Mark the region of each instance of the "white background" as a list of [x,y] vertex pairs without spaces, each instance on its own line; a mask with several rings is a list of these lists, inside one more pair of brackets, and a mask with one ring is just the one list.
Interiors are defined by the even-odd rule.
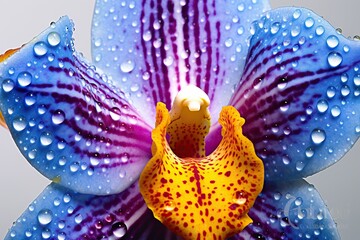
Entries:
[[[46,28],[51,21],[56,21],[60,16],[67,15],[75,21],[75,44],[77,51],[83,52],[90,60],[90,28],[94,1],[84,0],[63,0],[59,1],[47,0],[14,0],[10,1],[0,0],[0,54],[10,48],[18,47],[27,42]],[[49,182],[27,163],[25,159],[21,156],[10,135],[7,131],[1,128],[0,133],[0,239],[4,236],[14,220],[26,209],[29,204],[43,189]],[[315,185],[323,197],[337,223],[342,239],[353,239],[357,234],[360,212],[359,202],[360,188],[359,183],[360,177],[358,173],[360,166],[359,156],[360,152],[359,142],[339,163],[312,177],[306,179]],[[318,0],[314,1],[306,0],[271,0],[273,8],[280,6],[300,6],[309,8],[325,18],[336,28],[341,27],[345,36],[360,35],[360,16],[358,12],[360,1],[346,0],[339,1],[331,0]]]

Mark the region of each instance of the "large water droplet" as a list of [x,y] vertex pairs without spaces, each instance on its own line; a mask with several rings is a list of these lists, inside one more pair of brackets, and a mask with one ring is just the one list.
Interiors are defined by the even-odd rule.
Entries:
[[51,232],[49,229],[43,229],[41,233],[42,238],[45,239],[49,239],[50,238],[52,233]]
[[30,93],[26,95],[25,98],[25,103],[27,106],[31,106],[35,104],[36,103],[36,99],[33,93]]
[[27,124],[26,119],[22,117],[17,117],[19,118],[15,118],[13,121],[13,126],[15,130],[21,132],[19,131],[23,131],[26,128]]
[[32,75],[30,73],[26,72],[22,72],[18,74],[17,80],[20,86],[25,87],[30,85],[32,81]]
[[135,66],[135,62],[131,60],[128,60],[126,61],[122,63],[121,63],[120,67],[121,71],[125,72],[123,73],[128,73],[134,70]]
[[314,24],[315,22],[313,18],[309,17],[305,20],[305,25],[307,28],[311,28]]
[[60,43],[61,39],[61,38],[59,34],[60,33],[54,32],[50,32],[52,33],[49,33],[47,37],[47,42],[48,40],[49,45],[54,47],[58,45]]
[[332,49],[338,46],[339,42],[339,41],[338,37],[337,37],[333,35],[332,35],[328,37],[326,41],[327,44],[329,48],[333,48]]
[[38,214],[38,220],[41,225],[45,225],[49,224],[52,220],[53,218],[53,214],[51,210],[47,209],[45,209],[41,210]]
[[353,80],[355,85],[358,86],[360,86],[360,74],[357,74],[355,75]]
[[2,87],[5,92],[10,92],[14,89],[15,83],[12,81],[14,80],[8,79],[4,80],[2,83]]
[[338,106],[336,105],[332,107],[331,110],[331,115],[334,117],[338,117],[341,113],[341,108]]
[[127,227],[124,223],[120,222],[118,222],[113,224],[111,230],[112,228],[112,232],[115,237],[119,238],[123,237],[126,233],[127,231]]
[[41,134],[40,139],[40,143],[44,146],[48,146],[53,142],[52,135],[52,134],[48,132],[45,132]]
[[83,220],[83,218],[81,214],[80,213],[76,215],[75,218],[75,223],[80,224]]
[[279,31],[280,27],[280,23],[279,22],[275,22],[271,25],[270,32],[273,34],[275,34]]
[[233,39],[231,38],[227,38],[225,41],[225,46],[227,47],[231,47],[233,44]]
[[61,110],[56,110],[52,115],[52,122],[56,125],[58,125],[64,122],[65,118],[65,113]]
[[328,102],[325,100],[319,100],[317,104],[317,108],[320,113],[323,113],[327,111],[329,106],[328,107]]
[[341,64],[343,59],[340,53],[336,52],[330,52],[328,55],[327,59],[330,66],[333,67],[337,67]]
[[325,131],[321,129],[314,129],[311,134],[311,138],[313,142],[313,143],[318,144],[320,144],[325,141],[326,137]]
[[43,56],[47,53],[48,49],[47,48],[46,43],[42,42],[37,42],[34,46],[33,48],[35,55],[39,57]]

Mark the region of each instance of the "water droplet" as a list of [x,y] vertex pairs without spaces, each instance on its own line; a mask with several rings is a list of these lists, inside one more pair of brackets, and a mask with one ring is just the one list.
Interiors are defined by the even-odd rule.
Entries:
[[327,59],[330,66],[333,67],[337,67],[341,64],[343,59],[340,53],[336,52],[330,52],[328,55]]
[[73,172],[77,172],[79,170],[80,166],[79,162],[75,162],[71,164],[70,167],[70,171]]
[[353,80],[355,85],[358,86],[360,86],[360,74],[357,74],[355,75]]
[[151,40],[152,36],[150,31],[146,31],[143,35],[143,40],[146,42]]
[[65,118],[65,113],[61,110],[57,109],[59,110],[54,111],[54,113],[52,115],[52,120],[53,124],[58,125],[64,122]]
[[305,153],[306,157],[310,158],[313,157],[314,153],[314,150],[310,147],[306,149]]
[[99,230],[103,228],[103,224],[100,220],[95,223],[95,228]]
[[331,86],[329,88],[328,86],[327,93],[326,91],[327,95],[328,98],[333,98],[335,96],[336,92],[336,91],[335,87]]
[[298,26],[294,26],[291,30],[291,36],[294,37],[298,36],[300,34],[301,30],[302,29]]
[[325,32],[325,28],[323,26],[319,26],[315,29],[317,30],[315,31],[318,36],[320,36]]
[[49,33],[47,37],[47,42],[48,40],[49,45],[54,47],[58,45],[60,43],[61,39],[61,38],[59,34],[60,33],[54,32],[50,32],[52,33]]
[[350,93],[350,88],[346,85],[344,85],[341,89],[341,95],[344,97],[348,96]]
[[43,229],[41,235],[43,239],[49,239],[50,238],[52,233],[51,232],[49,229]]
[[173,211],[175,208],[175,206],[173,202],[171,201],[166,201],[164,204],[164,209],[167,211]]
[[305,166],[305,165],[302,161],[298,161],[296,164],[296,170],[298,171],[302,171]]
[[64,166],[66,164],[67,160],[65,156],[61,156],[63,157],[60,157],[59,161],[59,165],[62,166]]
[[172,65],[174,60],[172,56],[170,56],[166,57],[163,61],[163,62],[165,66],[171,66]]
[[66,234],[62,232],[58,234],[57,237],[58,240],[65,240],[66,238]]
[[14,88],[15,84],[11,79],[7,79],[2,82],[2,87],[5,92],[11,92]]
[[274,199],[277,201],[281,199],[282,195],[280,192],[276,192],[275,194],[274,192]]
[[311,134],[311,138],[313,142],[313,143],[318,144],[320,144],[325,141],[326,137],[325,131],[321,129],[314,129]]
[[26,128],[27,124],[26,119],[22,117],[17,117],[19,118],[15,118],[13,121],[13,126],[15,130],[21,132],[19,131],[23,131]]
[[25,87],[30,85],[32,81],[32,75],[30,73],[26,72],[22,72],[18,74],[17,80],[18,82],[21,87]]
[[337,47],[339,43],[339,41],[338,37],[337,37],[333,35],[332,35],[328,37],[326,41],[326,42],[328,46],[328,47],[332,49]]
[[39,57],[43,56],[47,53],[48,49],[47,48],[46,43],[42,42],[36,42],[38,43],[34,44],[33,50],[34,50],[35,55]]
[[279,22],[275,22],[271,25],[270,32],[273,34],[275,34],[279,31],[280,27],[280,23]]
[[71,196],[69,194],[65,194],[63,197],[64,204],[65,203],[69,203],[71,200]]
[[296,198],[295,202],[294,202],[296,206],[300,206],[303,202],[302,198],[298,197],[299,198]]
[[290,158],[288,156],[284,156],[283,155],[282,160],[285,165],[288,165],[290,162]]
[[38,214],[38,218],[37,216],[39,222],[41,225],[45,225],[49,224],[52,220],[53,218],[53,214],[51,210],[47,209],[45,209],[41,210]]
[[233,201],[235,204],[242,205],[246,203],[248,199],[247,193],[242,191],[239,191],[235,192],[235,193],[233,197]]
[[323,113],[327,111],[329,106],[328,107],[328,102],[325,100],[319,100],[317,104],[317,108],[320,113]]
[[341,78],[341,82],[345,83],[348,81],[348,77],[349,78],[347,73],[343,73],[345,74],[342,74],[340,80]]
[[96,166],[99,165],[100,162],[99,159],[92,157],[90,159],[90,163],[92,166]]
[[341,108],[338,106],[336,105],[332,107],[331,110],[331,115],[334,117],[338,117],[341,113]]
[[285,88],[287,85],[287,79],[285,78],[281,78],[278,83],[277,87],[281,90]]
[[121,116],[120,109],[116,107],[114,107],[109,113],[111,118],[115,121],[116,121],[120,120]]
[[227,47],[231,47],[233,44],[233,39],[231,38],[227,38],[225,41],[225,46]]
[[315,22],[313,18],[312,17],[308,17],[305,21],[305,25],[307,28],[311,28],[313,26]]
[[53,140],[52,138],[52,134],[48,132],[43,132],[40,137],[40,143],[44,146],[50,146],[48,145],[52,144]]
[[76,215],[75,218],[75,223],[80,224],[83,220],[83,218],[81,214],[80,213]]
[[120,67],[121,71],[125,72],[123,73],[128,73],[134,70],[135,66],[135,62],[131,60],[127,60],[129,61],[126,61],[122,63],[121,63]]
[[122,237],[126,234],[127,230],[127,226],[124,223],[120,222],[116,222],[118,223],[114,223],[111,228],[112,230],[113,235],[118,238]]
[[298,19],[301,15],[301,10],[300,9],[296,9],[293,14],[293,18],[296,19]]
[[31,106],[36,103],[36,99],[33,93],[28,93],[25,97],[25,103],[27,106]]

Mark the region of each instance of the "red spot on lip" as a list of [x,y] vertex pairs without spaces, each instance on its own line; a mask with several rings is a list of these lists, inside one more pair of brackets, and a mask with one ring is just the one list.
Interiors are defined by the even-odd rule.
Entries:
[[231,171],[227,171],[225,174],[226,177],[229,177],[231,175]]
[[162,178],[161,181],[161,183],[166,184],[168,181],[164,178]]

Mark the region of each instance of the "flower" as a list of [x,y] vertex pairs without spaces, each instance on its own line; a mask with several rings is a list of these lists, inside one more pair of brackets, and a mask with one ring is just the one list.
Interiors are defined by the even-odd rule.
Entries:
[[[316,163],[309,161],[308,168],[306,171],[304,154],[312,159],[317,155],[318,158],[326,154],[325,151],[334,151],[332,141],[336,141],[337,148],[339,145],[348,144],[346,138],[343,141],[346,143],[342,143],[342,138],[332,139],[332,134],[336,135],[337,132],[346,133],[346,136],[355,139],[358,137],[355,135],[356,119],[356,113],[353,115],[347,115],[347,107],[355,108],[349,105],[356,104],[356,101],[348,103],[349,97],[354,95],[356,100],[356,82],[355,82],[356,75],[352,69],[356,65],[349,61],[352,59],[353,48],[357,46],[351,42],[344,41],[324,22],[316,22],[320,19],[313,14],[303,9],[302,10],[288,9],[269,12],[269,14],[254,25],[254,37],[252,39],[247,61],[242,61],[240,57],[245,50],[243,48],[238,56],[233,56],[240,58],[239,61],[245,64],[244,73],[242,80],[244,84],[239,85],[241,89],[237,93],[245,93],[241,96],[245,97],[239,100],[244,101],[246,104],[241,104],[239,108],[257,107],[257,112],[246,113],[248,109],[239,109],[243,116],[246,118],[247,124],[251,125],[244,125],[244,131],[247,131],[249,137],[255,144],[258,154],[264,160],[267,177],[269,179],[274,179],[274,177],[282,177],[281,175],[288,173],[285,179],[289,179],[290,176],[301,178],[326,166],[316,166],[313,169],[311,165],[316,165]],[[86,101],[81,103],[80,106],[84,105],[88,99],[92,103],[86,106],[93,106],[92,108],[86,108],[96,113],[98,106],[101,109],[101,101],[96,102],[94,100],[103,100],[101,97],[113,100],[118,103],[126,102],[120,94],[120,97],[106,98],[113,93],[106,88],[108,81],[104,80],[105,76],[100,75],[77,55],[74,57],[72,55],[72,45],[71,45],[71,24],[69,24],[66,19],[63,19],[54,26],[54,29],[50,30],[39,37],[24,48],[20,52],[7,60],[8,66],[13,66],[12,61],[16,62],[16,73],[17,79],[12,79],[12,77],[3,77],[3,91],[10,93],[2,100],[3,104],[2,109],[9,126],[14,135],[15,139],[30,162],[32,160],[37,161],[42,158],[39,155],[46,158],[46,161],[52,161],[53,156],[61,167],[63,164],[68,170],[74,170],[75,172],[85,171],[88,174],[96,176],[90,167],[90,173],[88,166],[84,171],[80,162],[77,164],[75,159],[72,163],[69,163],[68,157],[74,156],[75,154],[83,153],[81,144],[86,146],[86,149],[91,149],[91,146],[95,145],[84,140],[89,139],[89,134],[98,129],[86,128],[89,131],[84,134],[84,132],[79,133],[78,131],[73,135],[72,141],[63,137],[70,131],[62,127],[63,121],[73,121],[74,119],[82,124],[77,124],[83,132],[85,127],[81,125],[89,122],[93,126],[97,119],[86,118],[88,113],[86,111],[78,113],[78,115],[74,114],[73,118],[69,117],[72,113],[71,108],[62,106],[61,104],[79,104],[71,100],[78,98],[79,91],[76,91],[79,87],[72,87],[71,79],[83,79],[80,86],[84,86],[84,100]],[[331,219],[322,220],[323,214],[327,214],[327,210],[321,210],[324,207],[311,186],[309,190],[307,185],[300,180],[292,183],[271,183],[268,182],[263,194],[258,197],[258,204],[252,210],[255,223],[241,234],[250,234],[259,238],[262,235],[267,234],[276,238],[280,237],[274,234],[281,234],[284,231],[281,227],[284,227],[289,235],[291,232],[296,232],[292,234],[320,234],[325,237],[327,234],[336,234],[336,229],[326,229],[324,232],[319,225],[319,229],[311,229],[298,232],[297,230],[302,226],[314,227],[313,220],[317,225],[319,222],[327,226],[334,226],[326,224],[328,220],[331,223]],[[16,232],[16,226],[14,232],[10,232],[9,235],[16,233],[18,238],[18,234],[43,234],[43,236],[49,236],[49,234],[56,234],[61,238],[66,234],[70,234],[61,229],[62,222],[56,226],[53,225],[62,217],[58,212],[62,206],[69,212],[64,214],[70,214],[74,221],[70,223],[78,223],[75,229],[77,233],[82,234],[81,226],[90,220],[84,217],[89,215],[82,211],[87,206],[98,207],[98,202],[106,201],[112,202],[114,196],[109,197],[93,197],[73,193],[69,189],[64,189],[54,184],[44,192],[47,199],[46,202],[38,201],[39,203],[30,207],[29,211],[22,217],[27,219],[36,218],[34,224],[40,225],[37,230],[24,230],[24,232]],[[125,218],[128,213],[130,206],[121,211],[125,211],[124,213],[115,212],[123,216],[116,220],[113,219],[113,215],[106,216],[101,222],[94,222],[92,225],[95,231],[98,229],[98,232],[113,230],[115,236],[123,234],[124,228],[128,228],[128,237],[135,231],[131,226],[135,226],[130,224],[137,215],[136,214],[127,216],[126,221],[120,218]],[[289,128],[283,126],[284,123],[278,118],[265,118],[267,122],[280,121],[272,124],[256,124],[260,122],[260,118],[256,118],[258,113],[263,120],[264,116],[272,116],[271,113],[265,112],[271,110],[267,105],[268,98],[261,102],[259,99],[246,100],[246,97],[262,97],[263,95],[258,94],[264,91],[264,86],[274,91],[277,87],[280,94],[273,95],[268,91],[266,92],[269,96],[282,97],[287,99],[270,99],[288,118],[287,121],[294,122],[294,119],[299,122]],[[321,74],[321,79],[331,79],[334,86],[327,86],[324,90],[329,90],[327,96],[316,96],[316,101],[311,104],[307,102],[309,99],[303,99],[292,94],[301,94],[298,87],[308,87],[306,83],[311,82],[315,85],[320,81],[320,79],[313,79],[311,73]],[[139,64],[137,61],[129,59],[121,62],[119,59],[114,72],[110,69],[114,64],[96,63],[97,65],[103,65],[102,69],[110,74],[108,75],[115,79],[116,70],[120,69],[128,73],[118,79],[127,80],[132,75],[136,75],[134,71],[136,64]],[[21,60],[20,58],[29,54],[30,57],[34,53],[38,55],[39,59],[35,59],[42,69],[48,69],[52,72],[66,73],[66,77],[58,82],[59,74],[53,74],[50,76],[43,70],[33,68],[36,64],[30,60],[31,66],[25,64],[26,71],[18,71],[24,61],[28,63],[29,59]],[[272,215],[273,212],[269,210],[277,209],[262,209],[261,213],[258,212],[262,202],[265,198],[268,202],[273,199],[271,204],[283,204],[284,211],[279,213],[280,216]],[[307,201],[305,199],[310,198],[316,202],[319,202],[320,211],[316,214],[319,215],[319,219],[308,219],[310,213],[305,211],[311,209],[306,207]],[[40,152],[41,146],[43,149],[49,150],[50,147],[56,144],[60,150],[68,151],[66,144],[77,147],[77,151],[62,153],[62,155],[57,155],[54,150]],[[312,145],[307,147],[293,146],[297,143],[287,144],[286,139],[292,141],[291,137],[286,136],[300,135],[300,133],[307,137],[306,140],[298,137],[294,140],[301,141]],[[13,99],[9,98],[9,95],[17,92],[17,95],[24,96],[23,107],[20,107],[14,112],[17,116],[13,115],[11,108],[18,105],[14,105],[14,101],[17,101],[15,94]],[[128,144],[133,144],[131,141],[132,138],[139,138],[134,144],[141,143],[150,147],[150,144],[146,144],[146,138],[141,134],[141,131],[134,131],[135,135],[127,136],[127,140],[130,139]],[[326,54],[319,56],[316,52],[312,52],[314,49],[310,47],[319,47],[312,44],[312,39],[316,40],[322,38],[329,41],[324,41],[324,45],[319,46]],[[278,42],[282,44],[276,46],[284,46],[279,49],[269,47],[269,50],[273,50],[267,59],[266,51],[263,52],[260,51],[267,48],[265,46],[270,43],[270,40],[274,41],[273,44]],[[257,63],[264,65],[263,68],[270,71],[264,73],[264,77],[254,78],[250,75],[259,75],[256,71],[249,71],[251,69],[257,70]],[[326,165],[336,161],[340,155],[344,153],[337,152],[323,158],[323,163],[326,162]],[[65,55],[51,55],[51,50],[43,46],[49,46],[49,43],[52,47],[65,46],[67,51],[59,50],[60,53]],[[289,89],[291,84],[296,84],[297,78],[305,78],[303,83],[306,86],[300,85],[291,92],[280,91],[283,89]],[[319,63],[319,65],[309,66],[306,72],[301,67],[303,63],[302,60],[307,59]],[[69,182],[63,179],[67,177],[62,175],[60,179],[56,173],[54,176],[49,176],[56,181],[64,181],[65,185],[78,185],[70,180]],[[287,22],[282,23],[288,27],[284,31],[280,22],[283,21],[282,16],[288,16],[293,26],[287,26]],[[296,154],[296,150],[304,150],[302,154],[303,162],[293,160],[296,159],[291,154]],[[323,129],[325,125],[318,126],[316,121],[326,121],[326,123],[335,125],[336,128]],[[225,46],[229,46],[230,49],[235,47],[233,38],[220,39],[225,41]],[[115,121],[119,116],[117,108],[107,113]],[[103,189],[96,189],[97,185],[88,188],[95,187],[91,191],[98,191],[98,194],[110,193],[113,189],[104,189],[104,192],[101,192]],[[353,85],[340,81],[345,78],[342,74],[346,72],[348,78],[354,80]],[[303,109],[304,106],[299,106],[303,108],[297,109],[296,104],[307,103],[309,106],[313,106],[313,109]],[[261,224],[261,214],[268,213],[265,219],[270,221],[270,224]],[[97,156],[88,157],[92,160],[91,164],[94,167],[98,166],[100,163],[97,161]],[[277,78],[282,75],[269,76],[269,74],[277,71],[284,74],[285,72],[289,76]],[[333,88],[335,89],[335,96],[341,96],[343,102],[337,103],[331,94],[334,93]],[[36,96],[33,96],[31,91],[24,91],[24,89],[32,89],[33,86],[37,87]],[[240,75],[242,68],[236,69],[236,67],[228,69],[235,71],[234,76]],[[50,86],[48,79],[45,80],[43,77],[52,77],[50,79],[57,83],[56,86]],[[273,160],[272,157],[277,157],[274,160],[280,159],[285,162],[279,165],[278,160],[274,166],[271,166]],[[145,122],[142,124],[136,123],[134,126],[140,129],[148,127]],[[102,83],[100,88],[96,88],[93,85],[92,88],[86,89],[86,87],[93,83],[96,85],[98,82]],[[99,48],[105,44],[104,41],[98,42],[97,38],[94,41],[95,46],[98,45]],[[130,96],[135,104],[143,100],[137,98],[136,93],[135,96]],[[293,129],[302,126],[303,121],[306,122],[309,129]],[[58,38],[56,33],[61,33],[61,40],[57,45],[56,42],[50,42]],[[48,171],[48,166],[39,164],[40,171]],[[95,62],[105,52],[94,53]],[[27,116],[32,110],[37,117],[33,120]],[[163,58],[165,66],[175,59]],[[128,180],[130,183],[132,180],[130,178],[137,174],[128,174],[133,169],[127,171]],[[139,87],[138,84],[127,86],[130,91]],[[341,122],[346,121],[346,126],[350,128],[339,131],[342,128]],[[94,141],[113,145],[113,142],[102,141],[101,138]],[[145,150],[139,155],[148,157],[150,151]],[[124,154],[121,157],[125,157],[124,160],[126,163],[134,157],[133,155],[129,158]],[[52,93],[51,96],[56,104],[49,104],[49,93]],[[126,107],[130,112],[134,110],[131,106],[122,105],[121,110]],[[129,194],[130,197],[135,193],[128,190],[124,192],[121,195]],[[36,144],[41,144],[39,149],[31,147],[36,145],[31,145],[34,140]],[[151,217],[147,211],[144,218],[137,221],[147,221],[146,217]],[[65,93],[73,98],[65,99],[60,95]],[[47,97],[46,101],[41,104],[39,102],[44,101],[39,97],[41,95]],[[320,67],[322,71],[316,71],[309,67]],[[104,93],[101,95],[92,95],[92,91]],[[216,131],[212,131],[212,139],[216,139]],[[253,132],[249,130],[262,129],[263,132]],[[279,131],[282,131],[284,139],[279,138]],[[297,75],[297,69],[301,69],[300,73],[304,73],[304,75]],[[151,228],[151,224],[144,224],[144,228]],[[279,66],[279,69],[272,69],[270,65]],[[289,170],[290,166],[298,170],[292,172]],[[51,197],[53,201],[48,201],[49,196],[47,196],[52,191]],[[20,228],[25,225],[21,222],[16,225]],[[89,206],[88,201],[93,201],[97,203]],[[262,233],[256,232],[262,228],[266,231]],[[32,139],[30,135],[32,132],[37,139]],[[91,184],[92,182],[86,182],[82,187],[87,188],[86,184]],[[269,82],[268,79],[278,80],[277,82]],[[161,95],[161,90],[152,95]],[[143,118],[137,118],[138,122],[143,122]],[[16,88],[12,88],[13,83],[17,82]],[[74,202],[80,205],[77,207],[72,206]],[[265,38],[264,35],[268,34],[273,37]],[[153,43],[156,52],[157,41]],[[117,204],[128,204],[127,202],[117,202]],[[220,100],[225,101],[225,96],[221,96]],[[149,73],[143,72],[145,79]],[[246,89],[246,83],[250,84],[250,88]],[[312,32],[313,36],[307,35],[305,33]],[[281,230],[277,231],[274,228],[278,226]],[[108,60],[117,60],[108,56]],[[285,148],[295,148],[295,150],[282,149]],[[135,114],[128,121],[133,121]],[[241,4],[238,7],[239,12],[242,8]],[[287,35],[280,36],[288,30]],[[102,204],[101,206],[108,206],[112,204]],[[339,108],[341,111],[340,115],[337,115]],[[99,177],[99,185],[103,179]],[[39,214],[31,214],[31,210]],[[271,233],[269,233],[267,227],[271,228]],[[311,194],[306,194],[304,192],[311,191]],[[103,186],[111,186],[111,184],[104,184]],[[329,46],[325,46],[325,43],[329,42]],[[219,109],[212,111],[212,113],[219,111]],[[9,71],[3,72],[12,75]],[[291,98],[296,98],[296,100],[290,101]],[[289,193],[283,196],[280,193]],[[152,27],[157,28],[157,23]],[[41,62],[46,57],[46,62]],[[266,109],[261,109],[264,106],[268,107]],[[56,125],[56,130],[51,124]],[[277,187],[279,192],[274,192]],[[271,84],[277,84],[272,88]],[[300,112],[292,112],[294,109]],[[145,118],[148,122],[151,118]],[[335,133],[329,133],[334,129]],[[324,139],[324,131],[327,137]],[[331,156],[339,155],[331,159]],[[304,199],[296,198],[296,195]],[[334,41],[336,46],[331,45]],[[25,133],[29,136],[20,135]],[[52,204],[60,205],[53,207]],[[305,25],[298,25],[300,22]],[[76,60],[70,61],[73,57]],[[87,191],[85,188],[80,191]],[[289,215],[296,213],[296,216]],[[196,57],[194,53],[191,57]],[[232,59],[232,55],[227,60]],[[74,65],[72,70],[70,65]],[[298,186],[304,187],[297,189]],[[6,69],[12,72],[12,69]],[[260,101],[260,104],[257,104],[257,101]],[[99,129],[105,131],[99,126]],[[64,83],[63,80],[69,81]],[[31,130],[28,134],[26,131]],[[88,235],[91,239],[93,236]],[[159,49],[163,49],[160,45]],[[275,55],[271,58],[271,54]],[[252,118],[253,122],[249,122]],[[268,154],[270,149],[272,152]],[[51,173],[43,173],[51,175]],[[95,211],[98,213],[103,211]],[[54,220],[57,216],[58,220]],[[274,19],[279,21],[279,24]],[[241,45],[246,48],[246,45]],[[207,52],[211,49],[206,49]],[[44,51],[47,51],[43,56]],[[126,81],[123,86],[126,86]],[[52,88],[57,88],[56,91]],[[141,103],[136,106],[141,106]],[[265,57],[261,56],[263,53]],[[163,66],[161,62],[159,65]],[[105,104],[111,105],[107,102]],[[44,120],[47,118],[48,122]],[[287,96],[286,93],[291,95]],[[329,162],[324,161],[327,159]],[[42,167],[46,168],[41,170]],[[26,229],[28,226],[25,224]],[[131,4],[128,7],[131,8]],[[109,11],[111,13],[111,7]],[[345,49],[351,49],[351,51]]]

